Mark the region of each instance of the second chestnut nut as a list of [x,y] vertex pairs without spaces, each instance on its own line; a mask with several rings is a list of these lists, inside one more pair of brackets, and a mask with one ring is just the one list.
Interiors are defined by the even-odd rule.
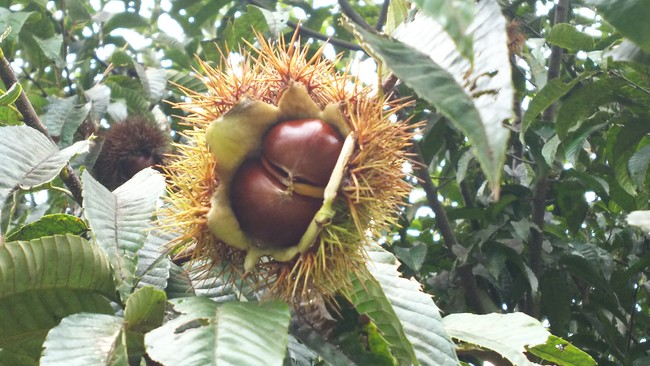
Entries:
[[304,233],[323,201],[322,193],[329,180],[343,145],[343,139],[339,132],[323,120],[317,119],[301,119],[278,123],[269,130],[263,138],[261,155],[247,161],[239,168],[232,181],[231,196],[232,208],[243,231],[249,235],[257,246],[264,248],[282,248],[296,245]]

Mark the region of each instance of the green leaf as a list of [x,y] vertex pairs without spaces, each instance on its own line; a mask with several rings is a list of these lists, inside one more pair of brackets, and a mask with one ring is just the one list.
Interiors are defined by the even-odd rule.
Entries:
[[320,355],[323,359],[332,364],[361,365],[394,366],[399,364],[397,359],[392,352],[391,345],[377,327],[377,325],[367,314],[361,313],[356,309],[354,304],[347,299],[345,294],[340,294],[329,302],[316,300],[308,305],[302,305],[292,320],[291,332],[309,347]]
[[453,344],[442,327],[438,309],[428,295],[422,293],[418,283],[401,278],[397,269],[398,264],[395,258],[391,254],[380,249],[373,248],[369,253],[372,262],[369,263],[369,273],[353,276],[353,291],[347,295],[355,306],[358,312],[369,316],[375,323],[391,346],[391,350],[401,364],[418,362],[424,365],[456,365],[457,361]]
[[81,0],[66,0],[65,3],[66,16],[67,16],[72,20],[76,22],[82,22],[91,20],[91,16],[89,10],[92,9],[88,2]]
[[630,158],[628,164],[629,171],[633,180],[638,186],[642,186],[644,184],[648,167],[650,163],[650,145],[646,145],[634,153]]
[[39,338],[35,337],[9,348],[0,349],[0,366],[37,366],[39,365],[38,361],[42,351],[42,346],[45,335]]
[[575,365],[586,366],[597,365],[593,358],[588,354],[562,339],[553,335],[550,335],[545,344],[527,348],[528,351],[544,360],[548,361],[559,366],[577,366]]
[[131,56],[126,52],[122,50],[118,49],[117,49],[111,54],[110,58],[110,62],[116,66],[125,67],[123,66],[130,67],[134,67],[135,64]]
[[179,316],[145,335],[146,353],[155,361],[170,365],[282,365],[288,342],[289,311],[286,302],[232,302],[218,304],[204,297],[192,297],[181,299],[170,300]]
[[523,139],[524,133],[528,127],[542,112],[569,92],[576,85],[586,78],[590,77],[594,74],[585,72],[578,77],[572,80],[568,83],[564,83],[558,79],[554,79],[548,82],[534,97],[531,101],[528,108],[525,113],[523,118],[521,138]]
[[169,277],[167,283],[167,287],[165,288],[168,298],[182,298],[194,296],[196,295],[193,285],[188,273],[181,267],[173,263],[170,263]]
[[595,46],[594,38],[584,33],[577,30],[576,27],[567,23],[561,23],[555,25],[551,30],[546,38],[549,43],[555,45],[568,49],[578,51],[578,50],[589,51],[593,50]]
[[391,351],[400,364],[416,363],[417,359],[415,353],[414,347],[408,339],[405,331],[391,304],[378,281],[369,273],[357,273],[352,276],[352,292],[345,294],[350,300],[360,314],[365,314],[370,317],[380,330],[385,338],[391,346]]
[[397,246],[393,247],[396,257],[410,268],[415,271],[419,271],[426,257],[427,249],[427,244],[419,242],[408,248],[399,247]]
[[136,269],[138,260],[137,253],[143,246],[147,236],[147,231],[150,219],[156,207],[156,202],[165,188],[164,178],[157,172],[150,167],[139,172],[132,178],[114,191],[110,192],[98,182],[86,170],[82,175],[84,206],[84,212],[99,245],[107,254],[116,274],[116,280],[121,297],[124,302],[133,290]]
[[570,97],[565,100],[558,111],[556,122],[556,126],[557,134],[562,141],[566,139],[570,131],[579,127],[581,123],[596,112],[605,105],[613,101],[612,97],[616,94],[619,88],[623,86],[623,81],[618,79],[604,78],[587,84],[573,92]]
[[109,315],[81,313],[71,315],[63,319],[60,324],[50,331],[44,343],[43,355],[40,361],[40,365],[45,366],[77,366],[97,365],[124,366],[128,365],[126,357],[126,343],[122,330],[123,318]]
[[312,350],[304,344],[299,342],[295,337],[290,335],[287,349],[287,353],[285,357],[284,365],[315,365],[318,360],[318,355]]
[[356,365],[360,366],[364,365],[360,361],[351,359],[356,355],[348,355],[342,348],[330,341],[326,340],[320,332],[312,327],[304,321],[292,321],[290,332],[311,350],[317,353],[323,360],[332,365],[347,365],[352,366]]
[[14,83],[8,90],[1,95],[0,96],[0,106],[6,106],[10,105],[16,101],[22,92],[22,86],[18,83]]
[[268,31],[268,25],[261,11],[256,7],[248,4],[247,11],[237,18],[229,20],[223,32],[223,49],[235,49],[243,40],[252,41],[255,36],[255,31],[262,33]]
[[48,133],[52,136],[60,136],[64,125],[75,107],[79,101],[79,97],[75,95],[67,98],[48,97],[49,103],[46,108],[46,113],[41,118],[43,123],[48,128]]
[[[217,303],[232,301],[240,301],[247,298],[246,296],[254,292],[249,288],[246,280],[232,280],[238,278],[238,274],[233,272],[229,267],[216,267],[211,269],[209,273],[200,270],[207,264],[198,262],[188,269],[192,287],[197,296],[205,296],[210,298]],[[254,296],[250,298],[253,300]]]
[[164,248],[166,244],[172,240],[158,231],[152,231],[148,236],[143,246],[138,252],[138,261],[136,273],[136,279],[137,283],[136,287],[151,286],[161,290],[166,290],[170,274],[170,269],[172,264],[170,259]]
[[605,55],[611,56],[613,61],[624,62],[633,62],[638,63],[644,65],[650,64],[650,53],[644,51],[634,43],[626,39],[624,39],[621,43],[612,50]]
[[125,28],[132,29],[130,28],[148,27],[150,23],[149,19],[132,12],[122,12],[113,15],[103,26],[103,30],[104,34],[108,34],[115,29],[121,28]]
[[162,325],[163,320],[165,313],[166,296],[164,292],[149,286],[138,289],[130,296],[126,303],[124,314],[125,326],[126,330],[142,333],[142,335]]
[[13,12],[4,7],[0,7],[0,32],[4,32],[8,27],[11,27],[11,31],[8,35],[4,41],[8,42],[12,42],[16,41],[21,30],[25,22],[32,12]]
[[385,25],[384,30],[385,33],[390,34],[401,24],[407,19],[410,7],[410,3],[405,0],[394,0],[390,1]]
[[634,42],[647,52],[650,52],[650,23],[647,21],[650,17],[650,4],[645,0],[586,0],[585,4],[596,6],[598,11],[606,21],[616,28],[620,33]]
[[445,0],[414,0],[414,3],[421,9],[423,13],[431,17],[441,24],[446,33],[451,37],[462,55],[469,60],[473,59],[472,38],[467,36],[468,31],[474,17],[474,12],[475,6],[474,1],[470,0],[449,1]]
[[512,117],[513,91],[505,25],[505,19],[501,13],[501,9],[495,0],[486,0],[478,4],[475,18],[469,29],[474,41],[474,55],[473,66],[454,49],[453,43],[434,20],[423,16],[416,16],[413,22],[403,24],[393,35],[403,43],[376,35],[362,29],[357,29],[366,45],[408,86],[420,97],[429,102],[467,136],[472,145],[474,153],[482,168],[497,198],[509,132],[502,124]]
[[546,270],[540,281],[541,308],[541,312],[547,316],[550,323],[551,331],[556,334],[565,334],[569,329],[569,323],[571,319],[571,309],[572,295],[570,288],[567,272],[563,270]]
[[103,84],[97,84],[84,92],[84,97],[90,102],[92,106],[91,110],[93,115],[93,120],[100,120],[103,116],[107,109],[110,102],[111,92],[110,88]]
[[555,134],[545,143],[542,149],[542,156],[547,165],[552,166],[556,159],[557,151],[561,143],[561,141],[557,135]]
[[135,80],[136,86],[132,84],[133,80],[116,77],[110,77],[106,80],[105,84],[110,87],[113,100],[117,100],[122,99],[126,101],[129,112],[134,113],[148,111],[149,104],[147,96],[144,94],[140,84],[137,80]]
[[36,36],[34,38],[39,47],[45,56],[50,60],[54,62],[58,65],[63,65],[64,61],[62,58],[61,53],[63,41],[63,37],[62,34],[57,34],[52,37],[47,39],[42,39]]
[[136,63],[135,68],[137,72],[144,89],[147,94],[150,103],[153,104],[157,103],[161,99],[167,83],[166,71],[164,69],[148,68],[145,69],[142,65]]
[[284,29],[285,28],[290,15],[288,11],[270,11],[266,9],[259,7],[255,7],[260,11],[264,17],[269,28],[270,33],[274,35],[281,34]]
[[200,78],[186,72],[182,72],[173,70],[168,70],[168,75],[167,76],[170,83],[171,89],[175,90],[178,92],[183,93],[181,87],[200,93],[204,93],[207,92],[207,88]]
[[580,153],[584,148],[588,138],[596,131],[604,130],[609,126],[611,115],[606,112],[597,112],[593,117],[589,119],[571,134],[563,143],[566,161],[567,160],[575,165]]
[[584,196],[585,190],[581,184],[575,181],[566,180],[558,183],[554,188],[554,192],[557,199],[557,203],[562,215],[566,219],[567,227],[572,234],[575,234],[579,231],[588,211],[589,207]]
[[4,203],[5,199],[15,187],[30,189],[53,180],[74,155],[88,151],[89,141],[81,141],[63,150],[59,150],[54,143],[35,129],[24,126],[8,126],[0,127],[0,154],[3,158],[0,167],[0,203]]
[[166,298],[164,291],[156,289],[152,287],[144,287],[135,291],[127,300],[124,313],[124,329],[126,333],[126,340],[129,358],[134,363],[139,363],[142,356],[145,352],[144,335],[148,332],[162,325],[165,314]]
[[16,109],[9,107],[4,106],[0,106],[0,127],[9,126],[17,126],[23,124],[22,119],[23,117],[18,113]]
[[445,328],[452,338],[495,351],[515,365],[522,366],[531,366],[536,365],[527,359],[525,353],[529,347],[545,344],[550,334],[539,321],[523,313],[495,314],[476,315],[476,314],[463,313],[449,315],[442,319]]
[[76,106],[70,111],[61,130],[59,147],[66,147],[73,143],[74,135],[81,124],[87,117],[90,112],[92,107],[92,103],[88,101],[88,103]]
[[84,221],[75,216],[64,214],[51,214],[43,216],[37,220],[21,227],[17,230],[7,235],[6,240],[9,241],[37,239],[41,237],[54,235],[58,234],[62,235],[67,234],[80,235],[86,232],[88,229]]
[[[381,287],[381,293],[374,299],[378,304],[367,303],[368,311],[383,302],[382,297],[388,300],[399,322],[403,328],[408,341],[412,346],[418,363],[422,365],[454,365],[458,363],[454,345],[443,327],[438,307],[434,303],[430,295],[423,292],[420,284],[416,281],[403,278],[397,270],[399,264],[393,255],[378,247],[373,247],[368,253],[371,261],[368,265],[369,271]],[[391,310],[379,308],[375,310],[380,318],[389,318]],[[387,330],[378,323],[377,325],[388,340]],[[369,286],[372,282],[365,281]],[[391,342],[393,348],[396,344]]]
[[0,247],[0,330],[0,362],[11,354],[21,354],[20,350],[25,342],[36,345],[37,354],[25,355],[36,359],[40,354],[40,347],[49,329],[57,325],[61,319],[70,314],[89,312],[112,314],[113,310],[106,298],[114,299],[115,289],[109,264],[105,255],[98,247],[79,237],[70,235],[58,235],[26,241],[9,242]]
[[633,183],[627,168],[629,160],[635,152],[637,145],[645,135],[650,132],[650,127],[644,118],[622,117],[618,120],[609,122],[620,122],[608,130],[607,137],[607,144],[606,154],[607,158],[615,172],[616,180],[621,187],[628,193],[632,195],[636,195],[636,187]]

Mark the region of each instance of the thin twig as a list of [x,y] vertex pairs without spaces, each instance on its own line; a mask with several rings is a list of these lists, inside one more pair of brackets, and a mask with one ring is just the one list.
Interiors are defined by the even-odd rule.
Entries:
[[338,3],[342,11],[350,20],[364,28],[375,33],[375,29],[366,22],[364,18],[359,15],[350,4],[347,0],[339,0]]
[[[23,122],[28,126],[37,130],[47,137],[50,141],[54,142],[47,130],[39,118],[28,98],[23,90],[15,103],[16,107],[23,116]],[[60,177],[69,189],[75,201],[81,205],[83,199],[82,196],[81,182],[72,169],[69,164],[60,172]],[[10,64],[3,54],[0,54],[0,78],[6,87],[8,88],[17,83],[19,83]]]
[[[299,32],[299,34],[303,35],[327,42],[335,46],[343,48],[354,51],[365,51],[360,45],[342,40],[337,38],[328,36],[321,33],[315,30],[305,27],[301,24],[290,21],[287,21],[286,25],[291,28]],[[250,4],[263,9],[270,10],[263,4],[257,0],[245,0]]]
[[608,71],[610,74],[622,79],[623,80],[629,85],[634,88],[647,94],[650,94],[650,90],[647,89],[637,84],[631,80],[629,79],[621,73],[613,70]]
[[[429,174],[427,164],[424,163],[420,149],[417,143],[413,143],[414,157],[414,169],[416,176],[420,181],[425,192],[428,203],[435,215],[437,225],[448,251],[453,255],[453,247],[458,244],[455,234],[451,226],[445,210],[438,198],[438,191]],[[458,267],[458,270],[467,301],[474,311],[480,314],[485,313],[485,309],[482,303],[475,277],[472,272],[472,266],[468,264],[463,264]]]
[[289,21],[288,20],[287,25],[293,29],[297,30],[301,35],[305,35],[311,37],[327,42],[335,46],[344,48],[349,50],[356,51],[365,51],[360,45],[342,40],[337,38],[327,36],[309,28],[307,28],[299,24]]
[[386,22],[389,8],[390,4],[390,0],[384,0],[377,22],[375,26],[375,28],[378,32],[382,31],[383,28]]

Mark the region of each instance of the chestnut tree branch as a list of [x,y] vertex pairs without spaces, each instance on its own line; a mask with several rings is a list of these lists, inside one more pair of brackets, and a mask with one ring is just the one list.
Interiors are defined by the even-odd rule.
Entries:
[[386,22],[389,8],[390,4],[390,0],[384,0],[377,22],[375,26],[375,29],[380,32],[383,28]]
[[[25,125],[29,126],[37,130],[47,137],[50,141],[54,142],[47,130],[39,118],[28,98],[23,90],[15,103],[16,109],[22,114]],[[59,173],[61,178],[70,191],[75,201],[81,205],[83,199],[82,196],[81,182],[72,169],[69,164]],[[18,82],[14,72],[10,64],[0,49],[0,78],[7,89]]]
[[[540,279],[543,273],[542,252],[543,254],[542,246],[544,238],[543,232],[544,228],[544,218],[546,211],[546,198],[549,186],[548,170],[539,163],[538,175],[538,179],[533,189],[532,208],[531,220],[537,226],[530,229],[529,244],[529,260],[531,269],[537,278]],[[549,67],[546,80],[550,81],[560,76],[561,69],[561,62],[563,53],[563,49],[553,45],[549,63]],[[569,0],[559,0],[555,10],[554,24],[563,23],[567,21],[569,8]],[[535,294],[529,293],[527,297],[527,307],[526,312],[533,317],[539,317],[539,304]],[[556,116],[555,105],[551,105],[548,109],[544,111],[543,118],[548,121],[554,121]]]
[[305,35],[311,37],[327,42],[335,46],[347,49],[353,51],[365,51],[360,45],[342,40],[337,38],[327,36],[309,28],[307,28],[299,24],[289,21],[288,20],[287,25],[293,29],[297,30],[301,35]]
[[[426,195],[427,201],[435,215],[437,225],[448,251],[453,255],[453,247],[458,243],[443,206],[438,199],[438,191],[429,174],[428,165],[424,162],[421,151],[417,143],[413,143],[414,156],[414,172],[421,183]],[[472,266],[469,264],[463,264],[458,267],[458,271],[468,304],[477,313],[481,314],[486,312],[485,308],[482,303],[475,277],[472,272]]]
[[[327,36],[315,30],[305,27],[301,24],[290,21],[287,21],[286,25],[291,28],[297,31],[299,34],[317,39],[323,41],[327,42],[335,46],[343,48],[354,51],[365,51],[360,45],[342,40],[337,38]],[[270,10],[261,3],[257,0],[245,0],[250,4],[263,9]]]
[[355,23],[366,29],[370,31],[375,32],[375,28],[374,28],[367,23],[364,18],[359,15],[350,4],[347,0],[339,0],[338,3],[340,7],[342,12],[351,20]]

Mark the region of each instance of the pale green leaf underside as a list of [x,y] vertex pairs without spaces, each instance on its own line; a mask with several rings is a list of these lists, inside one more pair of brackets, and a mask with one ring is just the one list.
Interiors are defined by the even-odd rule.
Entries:
[[122,331],[123,319],[112,315],[82,313],[71,315],[63,319],[60,324],[50,331],[44,343],[44,351],[39,365],[46,366],[72,366],[103,365],[127,365],[125,354],[126,346]]
[[461,341],[477,345],[495,351],[516,365],[523,366],[537,365],[528,360],[525,354],[527,346],[533,346],[545,344],[550,334],[539,321],[523,313],[497,314],[490,314],[480,315],[464,313],[462,314],[452,314],[445,317],[443,323],[447,332],[453,337]]
[[416,281],[402,278],[397,269],[399,264],[393,255],[379,248],[374,248],[368,252],[371,260],[368,266],[370,272],[379,283],[386,297],[390,302],[415,352],[416,357],[420,365],[457,365],[458,361],[455,351],[455,346],[445,331],[440,314],[430,295],[422,292],[420,284]]
[[407,338],[404,328],[390,302],[379,283],[369,272],[352,274],[352,289],[347,295],[354,306],[359,313],[368,315],[373,321],[381,332],[383,336],[390,345],[391,352],[398,361],[402,364],[416,364],[417,360],[413,346]]
[[418,7],[426,14],[437,20],[443,27],[446,32],[453,40],[461,54],[468,58],[472,57],[473,52],[472,45],[472,38],[465,35],[474,17],[474,1],[470,0],[451,1],[445,0],[414,0]]
[[280,302],[232,302],[218,304],[204,296],[170,300],[181,315],[145,335],[146,350],[152,359],[167,365],[195,365],[199,366],[210,365],[282,365],[288,342],[289,311],[287,304]]
[[10,192],[17,187],[28,189],[49,182],[55,178],[62,169],[74,155],[87,151],[89,145],[88,141],[81,141],[68,148],[60,151],[53,142],[35,129],[23,125],[21,126],[10,126],[0,127],[0,155],[2,159],[0,166],[0,203],[3,203]]
[[46,113],[41,118],[43,124],[47,127],[48,133],[52,136],[60,136],[64,125],[72,111],[79,102],[79,95],[74,95],[66,98],[48,97],[49,104],[46,107]]
[[85,98],[91,102],[92,106],[93,118],[97,119],[101,119],[106,111],[110,103],[111,91],[109,87],[103,84],[98,84],[87,90],[84,93]]
[[138,262],[135,276],[137,281],[136,287],[152,286],[159,289],[164,290],[167,286],[168,280],[170,276],[171,261],[169,257],[165,252],[165,246],[173,239],[158,231],[151,231],[146,240],[143,246],[138,252]]
[[437,21],[419,13],[412,22],[403,24],[394,33],[396,40],[375,35],[362,29],[358,30],[366,46],[385,62],[394,74],[415,91],[418,96],[429,102],[467,136],[473,146],[475,154],[493,189],[497,191],[510,132],[501,124],[512,117],[513,90],[505,27],[505,20],[497,3],[493,0],[479,2],[474,19],[468,30],[473,38],[473,66],[469,73],[471,63],[458,52],[453,41]]
[[165,185],[164,178],[157,172],[150,167],[139,172],[130,180],[111,192],[94,179],[87,171],[82,174],[82,180],[84,187],[84,211],[98,243],[107,254],[112,265],[116,272],[118,287],[124,301],[133,288],[138,259],[136,254],[142,247],[146,239],[150,219],[156,207],[156,203],[163,191]]
[[149,68],[145,68],[139,64],[136,63],[136,70],[144,89],[147,93],[148,98],[150,103],[155,103],[159,101],[162,96],[167,84],[167,72],[163,69]]

